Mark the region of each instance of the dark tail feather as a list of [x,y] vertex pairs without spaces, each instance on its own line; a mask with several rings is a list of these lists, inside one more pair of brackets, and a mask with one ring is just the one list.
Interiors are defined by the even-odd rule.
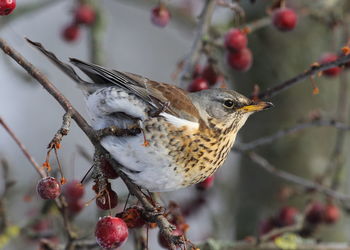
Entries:
[[44,48],[41,43],[35,42],[27,38],[25,38],[27,41],[29,43],[44,54],[46,56],[57,66],[65,73],[76,82],[77,82],[79,87],[88,92],[88,94],[92,93],[96,91],[96,86],[94,86],[94,84],[88,82],[82,79],[75,71],[71,66],[59,60],[56,56],[56,55],[49,51]]

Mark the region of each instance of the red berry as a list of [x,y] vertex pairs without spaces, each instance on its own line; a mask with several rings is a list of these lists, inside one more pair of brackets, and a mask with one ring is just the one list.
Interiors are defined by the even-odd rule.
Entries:
[[249,70],[252,64],[253,58],[251,51],[247,48],[244,48],[244,49],[234,52],[229,52],[227,55],[227,61],[228,63],[232,68],[242,72]]
[[77,180],[73,180],[63,185],[63,187],[62,192],[65,197],[67,200],[68,201],[74,201],[78,200],[82,198],[85,192],[84,186]]
[[169,10],[163,5],[159,5],[152,9],[151,14],[151,20],[153,24],[159,27],[165,27],[169,22],[171,16]]
[[285,206],[287,207],[283,207],[280,211],[277,219],[280,226],[286,226],[293,225],[295,222],[297,214],[298,216],[298,211],[296,208],[289,206]]
[[142,216],[142,212],[141,208],[135,206],[133,207],[127,208],[126,210],[121,213],[117,214],[116,217],[123,219],[123,221],[127,224],[128,228],[137,228],[142,227],[145,223],[145,222]]
[[215,85],[218,81],[219,75],[218,73],[213,66],[214,65],[208,64],[204,69],[202,73],[202,77],[207,80],[210,85]]
[[76,200],[72,201],[68,201],[67,204],[67,209],[70,215],[75,215],[82,211],[85,206],[83,202],[80,200]]
[[65,40],[69,42],[70,42],[76,41],[80,34],[80,30],[79,26],[75,24],[71,24],[64,29],[62,34],[64,39]]
[[228,31],[225,36],[225,47],[230,50],[240,50],[247,47],[247,41],[248,43],[247,37],[245,33],[238,29],[233,28]]
[[[336,54],[332,53],[326,53],[321,57],[320,62],[321,63],[327,63],[332,62],[338,59],[338,56]],[[336,76],[343,70],[339,67],[334,67],[323,71],[323,75],[331,77]]]
[[[168,249],[170,249],[170,245],[167,240],[163,237],[163,236],[159,231],[158,236],[158,241],[161,247]],[[184,234],[183,233],[179,228],[176,228],[172,233],[172,235],[176,236],[180,236]]]
[[83,5],[79,5],[75,12],[75,22],[79,24],[84,24],[88,25],[92,24],[95,20],[96,16],[96,12],[95,11],[90,5],[84,4]]
[[270,219],[266,219],[261,222],[259,226],[259,234],[260,236],[265,234],[269,232],[276,227],[276,224],[274,219],[272,218],[268,218]]
[[287,8],[281,8],[276,10],[275,10],[273,14],[273,23],[277,29],[278,29],[281,31],[289,31],[294,29],[297,23],[298,18],[294,10]]
[[55,178],[51,177],[47,177],[40,180],[37,185],[37,191],[39,195],[42,199],[54,199],[58,197],[60,195],[61,191],[61,187],[59,183]]
[[200,91],[203,90],[210,88],[209,87],[207,80],[202,77],[197,77],[197,78],[193,80],[189,87],[189,91],[192,92]]
[[100,166],[103,173],[106,178],[111,179],[115,179],[119,177],[118,173],[114,170],[112,166],[109,162],[108,160],[104,159],[102,159],[101,164]]
[[103,248],[117,248],[119,247],[127,240],[128,236],[128,229],[126,223],[121,219],[117,217],[106,216],[106,217],[101,218],[98,222],[96,226],[95,233],[97,243]]
[[196,64],[194,67],[192,74],[192,78],[196,78],[200,76],[202,72],[202,68],[200,64]]
[[96,198],[96,204],[100,209],[107,210],[112,209],[116,207],[118,203],[118,198],[117,193],[110,189],[106,189],[101,195]]
[[213,186],[214,180],[215,179],[214,175],[212,175],[208,177],[203,181],[201,182],[196,185],[196,188],[200,190],[205,190],[211,188]]
[[0,15],[8,15],[13,12],[13,11],[16,7],[16,0],[0,0]]
[[340,211],[338,207],[333,204],[329,204],[325,207],[324,214],[324,221],[329,224],[335,223],[339,219],[340,215]]
[[308,209],[305,216],[306,221],[312,224],[317,224],[322,222],[324,217],[324,207],[321,203],[317,202],[313,202]]

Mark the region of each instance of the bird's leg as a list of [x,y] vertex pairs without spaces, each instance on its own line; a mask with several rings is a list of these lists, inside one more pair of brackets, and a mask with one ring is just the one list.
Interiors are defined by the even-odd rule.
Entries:
[[142,146],[146,147],[150,146],[149,141],[146,139],[145,132],[143,124],[141,120],[139,120],[139,128],[142,133],[144,140],[144,144],[143,142]]
[[96,130],[95,132],[98,139],[102,139],[104,137],[112,135],[115,136],[119,137],[128,136],[135,136],[141,133],[142,131],[142,130],[139,126],[135,125],[126,129],[122,128],[119,128],[113,125],[99,130]]

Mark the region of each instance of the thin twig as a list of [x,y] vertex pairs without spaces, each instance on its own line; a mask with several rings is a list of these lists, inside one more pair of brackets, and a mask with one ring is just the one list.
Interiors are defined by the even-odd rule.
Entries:
[[283,179],[303,187],[309,190],[313,190],[324,194],[343,202],[348,201],[350,201],[350,195],[341,193],[322,185],[307,179],[298,176],[276,168],[264,158],[258,154],[254,152],[249,152],[247,155],[250,159],[256,163],[265,170],[270,173]]
[[1,116],[0,119],[0,123],[12,138],[16,143],[22,151],[25,156],[29,161],[38,173],[42,178],[46,177],[47,175],[43,168],[39,166],[39,165],[35,160],[30,154],[24,145],[15,134],[11,128],[5,122]]
[[345,63],[350,61],[350,54],[348,55],[339,57],[339,59],[335,60],[336,61],[320,64],[316,64],[311,66],[309,69],[302,73],[282,83],[278,84],[273,87],[269,88],[265,91],[259,94],[258,97],[260,99],[265,99],[270,98],[278,94],[283,91],[284,91],[298,83],[299,83],[307,78],[312,76],[319,72],[323,71],[327,69],[335,67],[344,65]]
[[233,150],[242,151],[248,151],[260,146],[274,142],[276,140],[281,138],[295,133],[308,128],[315,127],[330,127],[335,128],[341,131],[345,132],[350,130],[350,125],[347,125],[343,123],[335,121],[336,120],[311,120],[313,121],[309,121],[302,123],[300,123],[290,128],[277,131],[277,132],[271,135],[262,137],[253,141],[246,143],[240,143],[235,146],[234,146]]
[[211,21],[212,16],[216,5],[216,0],[206,0],[203,10],[200,16],[200,19],[197,25],[196,35],[190,52],[185,61],[184,64],[183,70],[180,75],[180,86],[185,88],[187,79],[190,79],[193,69],[200,56],[200,52],[202,48],[204,36],[207,34]]

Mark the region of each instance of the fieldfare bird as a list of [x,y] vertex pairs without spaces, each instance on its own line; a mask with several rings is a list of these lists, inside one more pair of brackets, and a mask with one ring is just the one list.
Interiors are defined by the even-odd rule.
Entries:
[[150,80],[138,75],[112,70],[76,59],[70,59],[70,62],[86,74],[92,81],[88,82],[79,77],[71,66],[62,62],[52,53],[44,49],[41,44],[28,41],[50,58],[54,63],[74,80],[86,95],[87,106],[90,114],[92,127],[97,130],[112,126],[116,126],[120,128],[128,128],[138,123],[143,133],[133,136],[118,137],[114,136],[107,136],[101,139],[102,146],[110,153],[112,157],[122,165],[122,171],[138,185],[151,191],[171,191],[197,183],[202,181],[214,173],[224,162],[235,140],[237,133],[252,113],[272,107],[271,103],[262,101],[256,102],[232,90],[224,89],[212,89],[189,93],[182,89],[171,85]]

